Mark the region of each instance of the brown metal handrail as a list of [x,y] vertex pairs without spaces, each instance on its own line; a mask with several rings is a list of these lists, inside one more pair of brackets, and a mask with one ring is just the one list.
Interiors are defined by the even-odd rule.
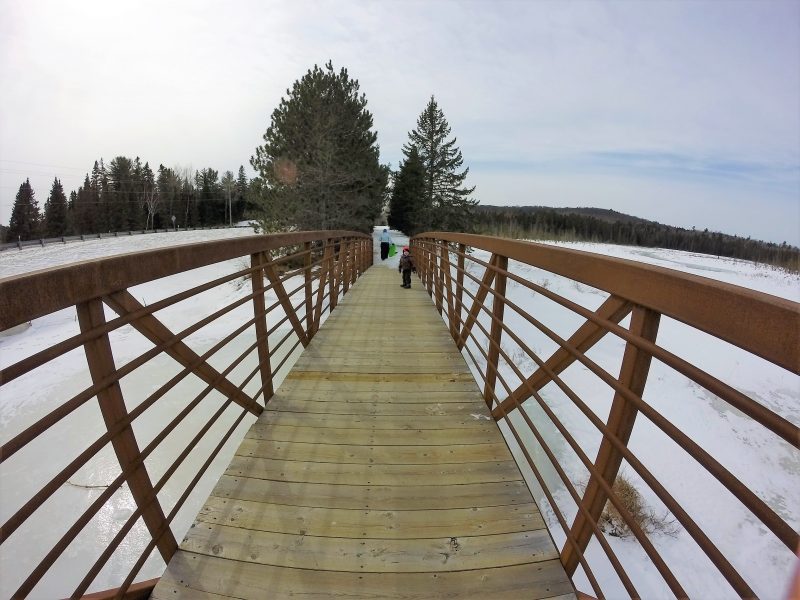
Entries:
[[[92,597],[146,597],[156,580],[133,583],[155,548],[166,563],[178,548],[171,523],[211,464],[245,418],[259,415],[273,394],[275,377],[299,347],[307,345],[342,295],[372,263],[372,237],[350,231],[318,231],[239,238],[128,254],[0,279],[0,331],[66,308],[75,307],[81,332],[0,370],[0,386],[5,386],[21,376],[46,367],[71,350],[83,348],[93,384],[71,398],[60,399],[57,407],[0,446],[0,463],[4,463],[21,450],[46,440],[46,433],[96,397],[107,430],[83,450],[9,516],[0,529],[0,544],[5,544],[80,468],[91,468],[99,453],[110,444],[121,467],[119,474],[70,526],[52,548],[43,549],[43,555],[31,573],[15,573],[21,581],[13,597],[24,597],[31,593],[68,547],[122,487],[126,485],[137,507],[86,573],[76,573],[72,598],[84,595],[139,521],[145,524],[151,539],[127,574],[112,591],[95,593]],[[132,286],[240,257],[249,258],[250,266],[145,306],[128,291]],[[252,292],[200,318],[178,333],[171,332],[157,312],[237,279],[250,279]],[[132,429],[141,415],[191,374],[207,385],[200,394],[183,402],[182,410],[141,449]],[[157,495],[202,440],[229,411],[234,411],[233,424],[210,438],[216,445],[167,515]],[[183,369],[129,411],[119,382],[153,359],[167,354]],[[233,324],[233,330],[200,355],[189,347],[188,337],[247,303],[253,303],[253,318]],[[128,324],[154,344],[152,348],[121,366],[115,364],[110,334]],[[155,482],[144,462],[170,434],[183,429],[193,437]],[[185,420],[212,391],[222,395],[218,408],[198,430],[188,429]],[[220,372],[210,365],[209,359],[247,332],[253,341]],[[231,381],[233,371],[256,352],[256,366],[238,383]],[[244,390],[257,376],[261,384],[252,396]],[[287,324],[292,328],[275,344],[271,338]],[[120,316],[106,322],[104,304]],[[284,356],[275,367],[272,360],[281,348]],[[289,291],[285,284],[299,278],[298,285]],[[272,293],[277,300],[267,305],[266,293]],[[6,479],[2,485],[15,485]]]
[[[623,588],[632,598],[641,596],[600,528],[601,514],[608,500],[617,510],[675,597],[686,597],[688,592],[612,488],[624,459],[684,529],[737,594],[746,598],[756,596],[747,581],[748,573],[739,572],[698,523],[627,445],[639,412],[679,446],[755,516],[793,555],[798,546],[798,533],[778,513],[703,448],[642,398],[653,358],[712,393],[795,448],[800,448],[800,430],[795,424],[687,360],[656,344],[661,316],[670,317],[716,339],[723,340],[797,375],[800,371],[800,305],[784,299],[668,269],[546,245],[484,236],[429,231],[411,239],[420,278],[484,389],[484,398],[496,420],[504,422],[542,492],[565,537],[560,559],[571,578],[580,566],[597,598],[605,595],[586,553],[591,541],[598,543]],[[506,286],[510,282],[534,292],[585,319],[582,325],[566,340],[506,296]],[[603,305],[592,311],[512,271],[508,260],[527,264],[609,293]],[[591,422],[601,437],[596,456],[592,458],[539,393],[550,382]],[[613,397],[607,421],[603,421],[560,375],[572,364],[577,362],[603,382]],[[529,399],[544,413],[585,469],[589,480],[582,492],[570,479],[535,419],[525,410]],[[619,373],[609,373],[586,354],[609,332],[625,342]],[[574,518],[565,515],[543,476],[542,468],[553,469],[574,503]],[[549,357],[540,357],[525,341],[520,322],[553,341],[558,349]],[[534,373],[524,374],[502,344],[507,338],[535,363]],[[533,436],[548,460],[534,458],[528,436]],[[467,248],[487,251],[490,260],[481,260]],[[510,415],[518,414],[525,427],[521,434]],[[618,325],[631,314],[629,327]],[[478,272],[483,276],[472,275],[466,261]],[[513,313],[514,327],[508,324]]]

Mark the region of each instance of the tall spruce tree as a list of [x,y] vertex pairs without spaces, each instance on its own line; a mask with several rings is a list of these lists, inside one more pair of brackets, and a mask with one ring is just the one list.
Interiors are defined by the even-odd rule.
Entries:
[[44,233],[45,237],[60,237],[65,235],[67,230],[67,200],[61,183],[58,178],[55,178],[49,195],[45,203],[44,210]]
[[131,220],[135,220],[135,215],[131,215],[136,211],[136,200],[133,185],[133,161],[127,157],[117,156],[110,162],[108,170],[108,195],[109,199],[108,205],[108,225],[110,231],[128,231]]
[[429,220],[424,200],[425,190],[425,169],[416,147],[412,147],[407,158],[401,165],[394,178],[394,184],[389,206],[388,223],[391,227],[411,235],[421,232]]
[[364,94],[359,94],[359,82],[350,77],[344,68],[337,73],[329,61],[323,70],[316,65],[294,84],[272,114],[271,123],[263,137],[264,144],[258,147],[250,162],[263,181],[262,192],[258,199],[259,220],[266,230],[293,228],[308,230],[325,229],[353,229],[369,231],[382,208],[389,169],[380,164],[377,134],[372,130],[373,120]]
[[432,95],[430,101],[417,120],[417,127],[409,133],[409,142],[402,148],[407,159],[415,147],[425,168],[425,187],[423,199],[423,209],[420,215],[419,228],[452,231],[468,231],[472,228],[474,219],[472,209],[478,202],[469,198],[475,188],[463,187],[469,168],[459,171],[463,164],[462,152],[456,145],[456,138],[447,139],[452,130]]
[[245,214],[248,210],[248,198],[249,182],[243,165],[240,165],[238,172],[236,183],[235,196],[233,207],[233,218],[234,222],[242,221],[245,218]]
[[27,180],[21,184],[14,203],[7,233],[7,239],[11,241],[35,239],[40,236],[41,228],[41,216],[38,204],[35,198],[34,191],[30,184],[29,179],[25,179]]

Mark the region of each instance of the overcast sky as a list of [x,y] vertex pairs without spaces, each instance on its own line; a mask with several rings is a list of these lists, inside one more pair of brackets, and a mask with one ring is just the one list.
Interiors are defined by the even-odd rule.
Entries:
[[0,222],[6,224],[20,183],[29,177],[42,207],[56,175],[68,191],[78,187],[96,159],[125,155],[160,165],[236,171],[242,163],[252,177],[249,160],[285,90],[316,63],[347,67],[366,95],[385,162],[397,169],[404,141],[433,93],[458,139],[477,199],[485,205],[596,206],[671,224],[800,244],[800,1],[570,1],[279,1],[90,1],[0,0]]

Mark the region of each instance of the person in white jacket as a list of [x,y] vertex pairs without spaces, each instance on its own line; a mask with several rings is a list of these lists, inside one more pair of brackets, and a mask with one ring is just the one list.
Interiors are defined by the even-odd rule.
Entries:
[[381,252],[381,260],[385,260],[388,258],[390,247],[391,242],[391,238],[387,229],[386,228],[380,233],[379,237]]

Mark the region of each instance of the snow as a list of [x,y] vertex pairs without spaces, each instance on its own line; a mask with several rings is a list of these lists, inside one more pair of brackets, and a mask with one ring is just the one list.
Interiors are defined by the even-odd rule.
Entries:
[[[681,375],[654,360],[644,398],[752,489],[796,529],[800,529],[800,453]],[[781,597],[794,561],[793,555],[671,440],[639,415],[629,446],[744,574],[758,595],[768,598]],[[657,343],[709,372],[796,424],[800,423],[800,384],[796,376],[670,319],[662,318]],[[48,518],[20,528],[0,549],[0,596],[11,596],[21,581],[18,574],[29,572],[87,505],[98,497],[119,471],[113,451],[106,447],[91,470],[81,470],[39,510]],[[0,465],[0,519],[7,520],[29,496],[105,430],[93,399],[48,432],[46,442],[22,451]],[[90,383],[82,349],[78,349],[0,388],[0,439],[5,442]],[[559,246],[655,264],[800,301],[799,275],[743,261],[669,250],[561,242]],[[151,234],[36,247],[0,252],[1,277],[119,253],[252,234],[249,228]],[[34,597],[63,596],[83,570],[86,552],[94,559],[136,507],[123,487],[72,545],[34,592]],[[689,594],[700,597],[733,597],[732,591],[681,527],[676,537],[656,536],[652,540]],[[78,332],[74,309],[69,308],[0,334],[0,366],[5,367]],[[248,286],[238,279],[157,313],[174,333],[248,293]],[[143,414],[134,427],[140,447],[145,447],[156,432],[206,386],[189,377]],[[638,545],[629,539],[607,537],[643,597],[669,597],[668,588]],[[234,260],[148,283],[130,291],[147,305],[203,281],[236,272],[247,264]],[[513,282],[508,282],[507,297],[562,336],[567,338],[583,319]],[[593,426],[552,383],[542,390],[542,398],[579,441],[581,449],[593,460],[601,439]],[[594,311],[608,294],[511,260],[510,270]],[[121,382],[130,410],[182,368],[169,358],[158,357]],[[534,400],[523,405],[575,485],[586,485],[587,471]],[[186,504],[173,524],[179,541],[252,420],[247,417],[198,487],[198,501]],[[583,366],[576,363],[564,372],[563,379],[605,421],[613,395]],[[113,587],[118,576],[125,575],[149,536],[140,522],[127,538],[124,550],[103,570],[90,591]],[[248,302],[185,340],[198,353],[206,352],[237,323],[253,316]],[[202,442],[158,496],[168,512],[184,488],[184,483],[212,449]],[[129,325],[111,334],[116,363],[120,366],[153,346]],[[145,462],[155,482],[190,439],[173,434]],[[556,345],[507,308],[506,318],[514,332],[545,359]],[[610,373],[617,374],[625,344],[610,334],[587,355]],[[563,534],[505,423],[501,424],[559,545],[563,544]],[[569,523],[575,513],[575,506],[552,467],[541,470]],[[197,429],[220,405],[221,395],[212,392],[190,416],[188,430]],[[245,334],[209,361],[220,370],[254,340]],[[502,347],[526,377],[536,366],[507,335]],[[608,597],[624,595],[610,568],[594,571]],[[628,465],[622,468],[657,512],[664,508]],[[255,357],[248,357],[229,377],[238,384],[254,369]],[[149,560],[138,578],[159,576],[164,564],[156,557]],[[538,462],[548,459],[531,435],[525,442]],[[383,262],[376,255],[376,268],[398,269],[399,254]],[[511,366],[503,364],[501,374],[513,389],[518,381]],[[605,562],[603,551],[593,542],[587,551],[591,561]],[[228,410],[212,433],[226,429],[238,411]],[[392,239],[399,247],[408,243],[408,238],[392,230]],[[518,411],[511,417],[518,431],[527,431]],[[253,395],[260,384],[256,376],[243,390]],[[592,590],[579,574],[576,582],[582,591]],[[472,264],[469,271],[479,279],[483,268]],[[488,254],[477,250],[472,256],[488,262]],[[276,341],[288,331],[288,326],[275,333]],[[482,354],[470,345],[478,362]],[[488,330],[488,318],[479,321]]]

